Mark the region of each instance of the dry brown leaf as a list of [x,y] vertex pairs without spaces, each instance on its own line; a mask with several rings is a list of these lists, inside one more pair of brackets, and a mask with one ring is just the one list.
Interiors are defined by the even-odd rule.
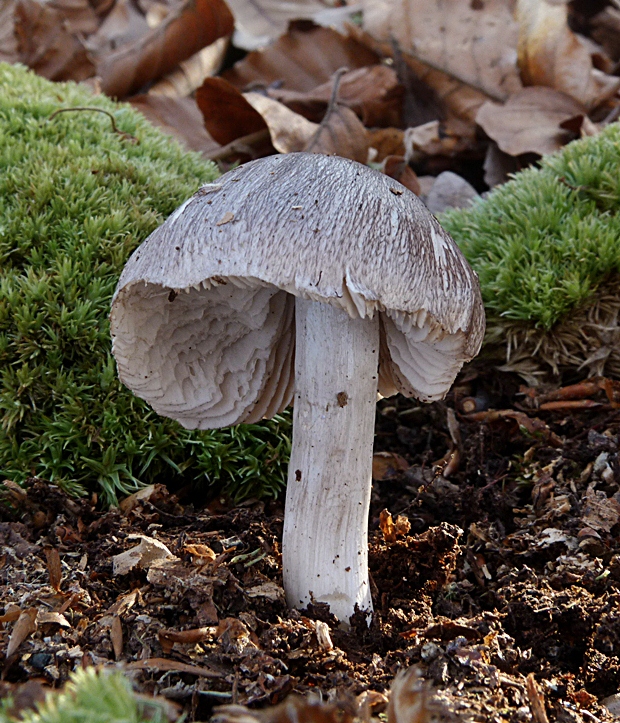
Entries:
[[59,591],[62,578],[62,573],[60,557],[57,548],[45,548],[45,553],[50,581],[51,586],[58,592]]
[[65,617],[61,612],[49,611],[43,611],[38,613],[37,622],[39,625],[48,624],[55,624],[65,628],[71,628],[70,624]]
[[483,166],[485,183],[491,188],[504,183],[509,179],[509,176],[519,170],[519,163],[516,158],[500,150],[498,146],[495,142],[490,142],[488,146]]
[[131,0],[116,0],[110,12],[105,18],[97,31],[86,40],[85,45],[92,54],[104,53],[112,49],[121,47],[136,42],[150,31],[145,15],[140,10],[139,6]]
[[280,0],[253,0],[249,2],[245,0],[227,0],[234,15],[236,24],[235,45],[246,50],[251,50],[265,46],[286,32],[290,21],[304,19],[311,19],[318,13],[330,7],[320,0],[296,0],[292,2],[284,2]]
[[294,24],[287,34],[265,49],[252,52],[223,74],[224,78],[241,90],[250,90],[258,85],[265,87],[277,82],[285,89],[303,92],[311,91],[318,86],[330,81],[332,76],[339,68],[346,67],[351,70],[367,66],[375,65],[380,62],[380,56],[352,37],[343,35],[330,29],[307,24]]
[[333,108],[330,108],[305,150],[314,153],[334,154],[366,164],[368,158],[369,146],[367,131],[355,113],[350,109],[336,104]]
[[431,696],[428,683],[422,679],[420,672],[417,668],[410,668],[399,673],[392,683],[387,711],[387,723],[430,723],[433,712],[430,702]]
[[202,114],[207,131],[218,143],[225,145],[237,139],[266,129],[268,125],[260,112],[232,85],[222,78],[207,78],[202,85],[196,92],[196,102]]
[[65,28],[67,31],[73,34],[89,35],[95,33],[98,29],[100,24],[97,15],[88,0],[47,0],[46,5],[58,11],[62,17]]
[[175,643],[184,644],[190,644],[194,645],[205,640],[210,640],[215,637],[216,627],[203,627],[181,631],[169,630],[160,630],[158,633],[158,638],[163,650],[164,654],[168,655],[172,650]]
[[445,122],[432,121],[417,127],[407,129],[404,134],[405,157],[409,162],[418,160],[421,155],[432,156],[442,155],[450,157],[460,152],[468,150],[475,141],[475,127],[454,117]]
[[378,452],[373,455],[372,466],[372,478],[375,480],[384,480],[393,477],[410,468],[408,463],[400,454],[389,452]]
[[127,664],[126,668],[132,670],[139,669],[154,670],[160,672],[164,672],[171,671],[187,673],[202,677],[215,678],[222,677],[222,673],[204,667],[187,664],[176,660],[156,657],[142,660],[133,661]]
[[283,588],[271,581],[268,581],[246,589],[245,594],[251,598],[265,598],[274,602],[279,601],[283,602],[285,599],[285,594]]
[[594,67],[590,50],[580,37],[573,33],[568,24],[568,10],[566,4],[551,3],[546,0],[518,0],[516,10],[519,27],[518,50],[518,62],[524,84],[546,86],[568,94],[588,108],[592,108],[615,93],[620,86],[620,78],[611,77]]
[[36,631],[38,626],[37,621],[38,613],[37,609],[33,607],[23,611],[17,620],[12,630],[6,652],[6,659],[11,658],[18,648],[32,633]]
[[[149,121],[177,139],[188,149],[201,152],[207,155],[221,147],[209,134],[205,129],[202,114],[193,98],[177,98],[160,95],[154,95],[150,94],[136,95],[129,99],[130,104],[142,113]],[[143,498],[136,496],[140,493],[135,493],[121,502],[121,509],[126,513]]]
[[6,0],[0,4],[0,62],[15,63],[19,61],[19,56],[17,40],[15,33],[15,14],[16,0]]
[[200,544],[188,544],[184,546],[183,550],[196,558],[201,562],[212,561],[216,559],[217,555],[211,548],[206,545]]
[[135,567],[148,568],[156,562],[164,560],[175,560],[177,559],[164,544],[157,539],[142,535],[129,535],[127,539],[140,539],[140,544],[112,558],[114,576],[125,574],[129,572]]
[[382,165],[382,172],[400,183],[417,195],[421,196],[421,188],[416,174],[411,168],[403,156],[392,155],[385,158]]
[[586,108],[566,94],[544,87],[528,87],[510,97],[504,106],[489,102],[482,106],[477,115],[476,121],[496,143],[502,151],[513,156],[531,152],[543,155],[556,151],[576,136],[559,126],[570,118],[579,117],[579,126],[586,114]]
[[594,485],[591,483],[586,492],[585,498],[583,501],[583,511],[582,520],[588,527],[598,531],[603,531],[609,533],[620,518],[620,504],[613,498],[607,498],[605,492],[594,489]]
[[15,6],[14,29],[17,41],[19,60],[46,78],[57,81],[70,80],[81,81],[94,75],[94,66],[87,54],[85,47],[76,36],[70,32],[61,11],[48,3],[43,3],[36,0],[19,0]]
[[220,70],[227,50],[229,46],[229,38],[221,37],[213,43],[179,64],[177,68],[166,75],[149,89],[149,95],[162,95],[172,97],[185,97],[193,93],[203,82],[205,78],[213,76]]
[[304,151],[318,129],[318,125],[309,121],[302,116],[294,112],[281,103],[261,94],[250,92],[242,96],[259,115],[268,128],[274,148],[282,153]]
[[96,67],[103,92],[113,97],[125,97],[137,91],[149,82],[171,71],[180,63],[219,38],[232,34],[234,18],[223,0],[185,0],[174,7],[160,24],[132,43],[117,48],[107,47],[100,48],[96,55]]
[[516,62],[517,27],[512,15],[510,0],[487,0],[483,3],[465,2],[457,0],[364,0],[364,29],[374,37],[385,42],[394,38],[404,52],[495,99],[502,100],[521,87]]
[[[374,65],[347,72],[341,76],[338,92],[338,102],[352,109],[367,127],[382,127],[401,126],[402,102],[404,90],[393,68],[383,65]],[[307,92],[301,92],[283,89],[268,89],[269,96],[285,104],[292,110],[315,122],[319,122],[323,117],[331,98],[334,82],[334,78]]]
[[121,619],[118,615],[114,615],[110,627],[110,636],[112,643],[115,659],[118,660],[121,658],[123,649],[123,635]]
[[533,719],[535,723],[549,723],[548,717],[546,713],[544,696],[536,681],[533,673],[530,673],[527,677],[526,683],[527,695]]
[[386,128],[384,129],[369,129],[367,132],[372,154],[376,150],[376,154],[371,160],[375,162],[383,162],[387,156],[403,156],[405,152],[404,141],[404,131],[396,128]]

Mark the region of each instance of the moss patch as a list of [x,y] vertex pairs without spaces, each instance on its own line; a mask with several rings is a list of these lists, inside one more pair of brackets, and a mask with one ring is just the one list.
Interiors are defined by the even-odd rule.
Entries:
[[[480,278],[488,320],[487,342],[504,344],[510,361],[537,356],[530,365],[533,371],[542,364],[557,372],[561,366],[589,365],[588,359],[595,353],[605,356],[600,350],[610,339],[600,338],[593,327],[585,335],[579,328],[594,312],[594,317],[606,316],[610,286],[618,286],[615,278],[620,268],[620,190],[620,124],[614,123],[598,136],[574,142],[558,153],[543,159],[539,168],[526,170],[469,209],[450,211],[442,216],[441,222],[456,240]],[[611,348],[605,358],[620,371],[619,361],[612,360],[614,353]],[[602,371],[599,357],[594,371]],[[604,296],[603,309],[598,309]]]
[[[110,299],[127,257],[173,210],[202,184],[217,176],[216,168],[197,154],[188,153],[127,105],[117,104],[74,84],[53,84],[18,66],[0,65],[0,337],[0,474],[18,481],[32,475],[41,476],[75,492],[98,483],[111,503],[119,492],[130,492],[140,483],[176,477],[220,483],[234,495],[275,494],[283,484],[288,447],[289,419],[281,417],[267,423],[199,433],[186,431],[176,423],[158,416],[119,383],[110,349],[108,318]],[[95,106],[113,114],[120,133],[114,131],[109,117],[102,113],[78,111],[48,117],[60,107]]]

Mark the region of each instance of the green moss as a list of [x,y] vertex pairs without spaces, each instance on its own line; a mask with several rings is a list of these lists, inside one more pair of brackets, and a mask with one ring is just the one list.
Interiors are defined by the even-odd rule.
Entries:
[[[127,105],[117,104],[74,84],[53,84],[18,66],[0,65],[0,422],[0,474],[18,481],[32,475],[42,476],[74,492],[100,484],[109,503],[140,483],[179,477],[221,484],[236,497],[252,494],[274,494],[282,487],[288,447],[289,418],[281,417],[269,423],[199,433],[186,431],[176,423],[158,416],[119,383],[110,349],[108,318],[110,301],[122,268],[130,252],[200,185],[218,175],[214,165],[181,148]],[[93,105],[114,114],[120,133],[114,132],[110,118],[101,112],[64,112],[49,120],[57,108]],[[140,139],[136,145],[125,133]]]
[[600,286],[620,268],[620,165],[620,125],[614,122],[598,136],[574,142],[558,153],[543,159],[539,169],[527,169],[469,209],[449,211],[440,220],[457,242],[480,278],[484,302],[492,327],[497,319],[517,321],[547,331],[592,301]]
[[133,694],[129,680],[119,672],[102,671],[98,673],[93,666],[85,670],[80,669],[74,674],[61,692],[51,692],[37,710],[22,711],[20,719],[10,716],[11,700],[4,701],[0,706],[0,723],[16,723],[18,719],[24,723],[147,723],[163,723],[168,720],[163,707],[154,700],[145,699],[141,701]]

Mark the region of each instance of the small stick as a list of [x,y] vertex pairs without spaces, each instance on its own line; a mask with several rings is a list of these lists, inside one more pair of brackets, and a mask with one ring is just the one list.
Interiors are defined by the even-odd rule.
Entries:
[[330,99],[326,112],[315,133],[305,149],[306,152],[311,152],[313,147],[317,144],[319,138],[322,132],[327,125],[337,105],[337,99],[341,80],[343,75],[349,71],[348,67],[340,67],[334,74],[334,82]]
[[48,121],[52,120],[61,113],[68,112],[79,112],[83,111],[88,112],[98,112],[107,115],[111,121],[113,131],[125,139],[135,144],[139,144],[139,139],[131,134],[122,131],[117,127],[115,118],[113,114],[106,110],[101,108],[95,107],[77,106],[79,107],[61,108],[56,110],[48,117]]

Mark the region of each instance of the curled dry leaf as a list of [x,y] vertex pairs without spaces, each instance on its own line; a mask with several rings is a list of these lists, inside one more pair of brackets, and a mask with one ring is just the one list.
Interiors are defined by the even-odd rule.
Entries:
[[[129,101],[133,107],[147,117],[151,123],[170,135],[174,137],[190,150],[208,154],[221,147],[206,131],[201,113],[193,98],[173,98],[162,95],[153,95],[149,93],[144,95],[134,95]],[[140,493],[135,492],[121,502],[121,509],[126,513],[142,499],[137,497],[133,503],[126,502]]]
[[316,153],[334,154],[363,163],[367,162],[369,149],[368,136],[365,128],[354,112],[348,108],[337,104],[330,108],[305,150]]
[[61,563],[59,553],[56,548],[45,548],[45,553],[50,581],[51,586],[58,592],[59,591],[62,578]]
[[304,150],[317,131],[318,125],[307,120],[302,116],[290,110],[284,105],[273,99],[259,93],[244,93],[242,97],[244,98],[267,126],[273,147],[281,153],[293,153]]
[[114,97],[125,97],[137,91],[149,82],[171,71],[180,63],[219,38],[232,33],[234,20],[224,0],[184,0],[179,5],[174,7],[160,24],[135,41],[115,49],[105,46],[96,52],[96,67],[103,92]]
[[149,95],[162,95],[170,97],[186,97],[193,93],[203,82],[205,78],[215,75],[221,67],[227,50],[229,46],[229,38],[221,37],[210,45],[196,53],[186,60],[181,62],[176,69],[167,74],[152,86],[148,91]]
[[140,538],[140,544],[124,552],[114,556],[112,559],[114,576],[125,574],[129,572],[135,567],[148,568],[152,566],[155,562],[172,558],[176,559],[167,546],[158,540],[144,535],[130,535],[128,539],[135,538]]
[[146,658],[148,659],[133,661],[127,664],[127,669],[132,670],[141,669],[162,672],[172,671],[186,673],[201,677],[214,678],[222,677],[222,674],[214,670],[200,666],[193,665],[181,662],[173,659],[159,658]]
[[422,679],[420,672],[417,668],[410,668],[399,673],[394,680],[391,687],[387,712],[387,723],[428,723],[431,719],[434,711],[431,702],[431,694],[428,683]]
[[23,611],[17,620],[12,630],[6,652],[6,659],[11,658],[18,648],[31,634],[37,630],[38,625],[37,621],[38,615],[37,609],[33,607]]
[[202,114],[205,126],[210,136],[220,144],[225,145],[237,139],[266,129],[268,125],[259,110],[231,84],[222,78],[207,78],[196,92],[196,102]]
[[123,648],[123,633],[121,620],[118,615],[114,615],[110,627],[110,636],[112,643],[114,655],[116,660],[121,659]]
[[194,645],[204,641],[214,639],[216,632],[216,627],[204,627],[181,631],[169,630],[160,630],[158,633],[158,638],[163,650],[164,654],[168,655],[172,650],[175,643],[184,644],[190,644]]
[[[338,92],[338,102],[352,109],[361,119],[365,126],[380,127],[401,126],[403,89],[393,68],[383,65],[375,65],[348,71],[341,76]],[[283,103],[292,110],[315,122],[319,122],[323,117],[331,97],[335,79],[333,76],[329,81],[318,86],[312,90],[305,92],[283,89],[268,89],[269,96]]]
[[375,162],[382,162],[389,156],[404,156],[405,151],[404,140],[404,131],[396,128],[386,128],[384,129],[369,129],[367,131],[371,152],[376,151],[376,155],[371,160]]
[[528,87],[511,96],[504,105],[489,102],[484,104],[478,112],[476,120],[490,138],[494,140],[502,151],[513,156],[531,152],[543,155],[556,151],[576,136],[561,128],[562,123],[572,118],[579,117],[580,124],[586,113],[586,108],[570,96],[547,87]]
[[594,489],[595,485],[591,483],[588,487],[583,502],[583,511],[582,520],[585,525],[596,531],[609,533],[613,527],[617,524],[620,518],[620,505],[615,498],[608,498],[604,491]]
[[364,29],[380,41],[396,40],[402,51],[495,99],[501,100],[521,87],[516,62],[517,26],[512,15],[510,0],[487,0],[482,4],[457,0],[364,0]]
[[405,158],[409,161],[418,160],[420,155],[435,156],[439,155],[452,156],[470,148],[474,142],[475,128],[471,125],[453,117],[444,123],[437,120],[429,122],[417,127],[407,129],[404,134]]
[[282,2],[282,0],[253,0],[249,2],[245,0],[227,0],[234,15],[236,28],[235,45],[250,51],[268,44],[286,32],[290,21],[302,19],[310,19],[328,7],[322,0],[295,0],[295,2]]
[[264,598],[274,602],[283,601],[285,600],[285,594],[283,588],[272,581],[268,581],[245,590],[246,595],[251,598]]
[[546,86],[568,94],[588,108],[592,108],[615,93],[620,86],[620,78],[611,77],[594,67],[590,51],[584,41],[571,30],[568,24],[568,9],[566,4],[551,3],[546,0],[517,0],[516,15],[519,26],[518,49],[518,62],[524,84]]
[[344,35],[328,28],[318,27],[307,23],[303,24],[292,24],[288,33],[263,50],[252,52],[223,74],[224,78],[241,90],[251,90],[259,86],[266,87],[277,82],[285,89],[303,92],[311,91],[318,86],[330,81],[332,76],[339,68],[346,67],[351,70],[380,63],[380,56],[353,37]]
[[408,462],[400,455],[396,453],[383,451],[374,453],[372,463],[372,476],[374,480],[384,480],[393,477],[409,468]]

